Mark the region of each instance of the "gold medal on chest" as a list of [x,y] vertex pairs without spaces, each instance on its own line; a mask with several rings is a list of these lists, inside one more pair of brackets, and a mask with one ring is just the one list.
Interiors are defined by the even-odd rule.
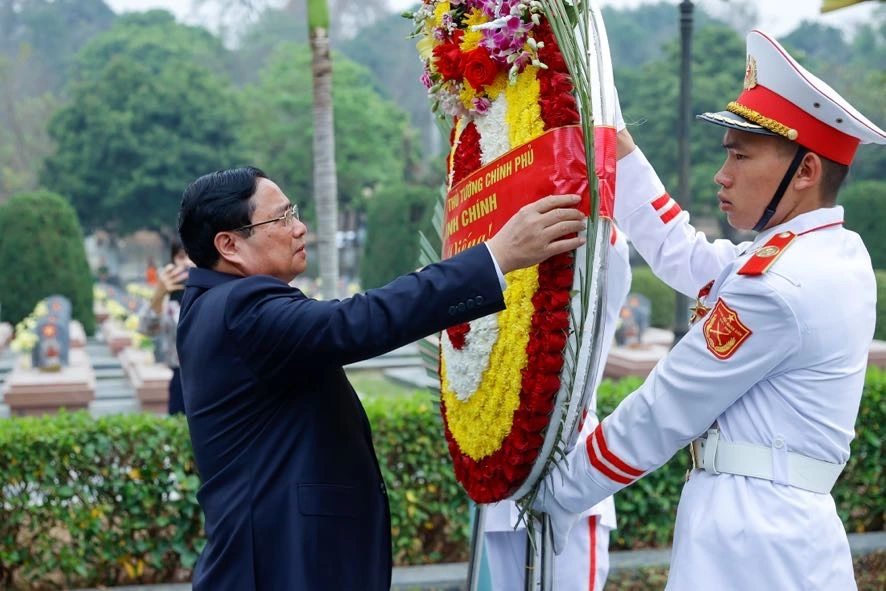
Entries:
[[714,280],[712,280],[699,291],[696,301],[690,308],[689,326],[691,327],[697,322],[706,316],[710,309],[709,307],[705,305],[705,299],[709,294],[714,284]]

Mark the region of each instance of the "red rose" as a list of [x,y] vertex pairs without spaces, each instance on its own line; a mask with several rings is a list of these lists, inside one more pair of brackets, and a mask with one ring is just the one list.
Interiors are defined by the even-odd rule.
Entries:
[[464,77],[471,85],[474,89],[479,91],[485,86],[494,82],[499,70],[497,64],[490,58],[486,49],[479,47],[463,55],[463,63]]
[[433,50],[433,64],[438,72],[447,80],[459,80],[462,76],[462,63],[463,55],[459,46],[463,32],[461,31],[456,31],[452,38],[437,46]]

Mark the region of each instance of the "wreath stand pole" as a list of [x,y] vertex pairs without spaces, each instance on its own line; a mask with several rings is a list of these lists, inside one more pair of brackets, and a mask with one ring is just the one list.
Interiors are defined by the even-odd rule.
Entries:
[[526,561],[526,575],[524,579],[524,591],[553,591],[553,568],[552,531],[550,518],[547,513],[539,514],[532,512],[531,518],[537,527],[527,528]]
[[479,587],[479,580],[483,546],[484,525],[486,513],[486,504],[480,503],[476,503],[474,510],[474,515],[471,540],[471,554],[469,559],[467,585],[466,591],[478,591]]

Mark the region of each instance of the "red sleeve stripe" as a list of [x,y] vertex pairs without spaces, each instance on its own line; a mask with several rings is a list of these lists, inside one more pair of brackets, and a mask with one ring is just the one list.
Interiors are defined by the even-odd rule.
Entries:
[[659,197],[652,201],[651,204],[656,211],[661,209],[672,199],[668,193],[664,193]]
[[609,479],[620,484],[627,485],[631,484],[635,480],[617,473],[601,461],[594,446],[594,437],[589,435],[586,439],[586,449],[591,465]]
[[662,222],[666,224],[682,212],[682,210],[678,203],[674,202],[673,203],[672,207],[660,215]]
[[620,471],[636,478],[643,475],[643,471],[633,467],[624,462],[613,453],[609,449],[606,443],[601,423],[595,430],[593,434],[596,440],[604,459]]

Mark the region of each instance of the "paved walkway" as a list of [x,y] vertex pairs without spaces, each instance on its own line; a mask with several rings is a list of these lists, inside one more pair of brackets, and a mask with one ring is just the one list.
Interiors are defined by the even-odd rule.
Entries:
[[[440,564],[393,568],[392,591],[464,591],[467,574],[467,563]],[[611,572],[627,569],[655,566],[668,566],[670,556],[670,549],[657,549],[653,550],[619,551],[610,553],[610,568]],[[869,533],[848,535],[853,556],[860,556],[886,549],[886,532],[873,532]],[[112,591],[191,591],[190,584],[140,586],[126,587],[115,587]],[[94,589],[79,591],[99,591]]]

